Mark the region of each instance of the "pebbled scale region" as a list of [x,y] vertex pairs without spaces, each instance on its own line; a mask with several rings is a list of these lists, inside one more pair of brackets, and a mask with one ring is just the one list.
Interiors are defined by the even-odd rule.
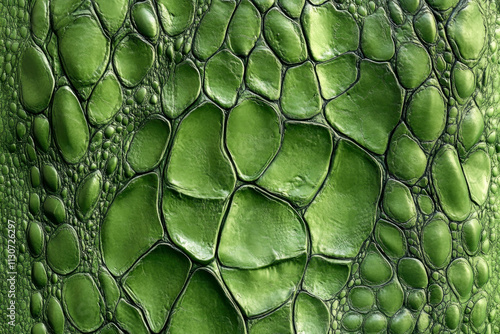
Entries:
[[[498,135],[500,96],[500,16],[494,0],[7,0],[0,2],[0,209],[2,254],[11,254],[8,229],[15,225],[15,267],[1,259],[0,333],[62,334],[71,333],[267,334],[272,333],[500,333],[500,292],[499,231],[500,139]],[[6,274],[17,271],[15,327],[7,324],[9,287]]]

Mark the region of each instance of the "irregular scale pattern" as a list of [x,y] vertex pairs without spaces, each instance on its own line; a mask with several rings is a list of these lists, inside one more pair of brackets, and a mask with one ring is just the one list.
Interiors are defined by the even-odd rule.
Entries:
[[[3,226],[0,247],[8,260],[1,261],[0,333],[96,333],[100,334],[183,333],[291,333],[500,333],[499,229],[500,141],[498,134],[500,93],[499,55],[500,21],[497,2],[490,0],[111,0],[15,0],[0,2],[0,219]],[[12,314],[8,272],[16,272],[15,327],[3,320]]]

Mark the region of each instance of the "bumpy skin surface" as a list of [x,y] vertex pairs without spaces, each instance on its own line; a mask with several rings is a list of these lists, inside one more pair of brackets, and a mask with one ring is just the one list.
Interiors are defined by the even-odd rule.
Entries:
[[500,28],[496,1],[472,0],[165,0],[136,2],[125,0],[5,0],[0,3],[0,81],[0,211],[2,230],[0,333],[349,333],[498,333],[500,299],[498,225],[499,140],[497,135],[500,81],[498,51]]

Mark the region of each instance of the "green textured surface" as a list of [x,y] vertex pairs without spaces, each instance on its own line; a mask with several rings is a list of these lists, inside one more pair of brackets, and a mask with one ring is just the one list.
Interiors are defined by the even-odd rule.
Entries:
[[500,141],[498,133],[500,98],[499,55],[500,17],[494,0],[5,0],[0,1],[0,217],[2,225],[0,275],[0,333],[64,334],[83,333],[273,334],[408,333],[500,333],[499,227]]

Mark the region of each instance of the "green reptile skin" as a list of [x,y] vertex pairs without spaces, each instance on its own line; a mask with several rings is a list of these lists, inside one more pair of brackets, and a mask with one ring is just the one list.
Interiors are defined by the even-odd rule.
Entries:
[[1,0],[0,5],[0,206],[2,259],[0,265],[0,333],[62,334],[85,333],[257,334],[290,333],[500,333],[500,245],[497,240],[499,225],[500,97],[499,51],[500,17],[494,0]]

